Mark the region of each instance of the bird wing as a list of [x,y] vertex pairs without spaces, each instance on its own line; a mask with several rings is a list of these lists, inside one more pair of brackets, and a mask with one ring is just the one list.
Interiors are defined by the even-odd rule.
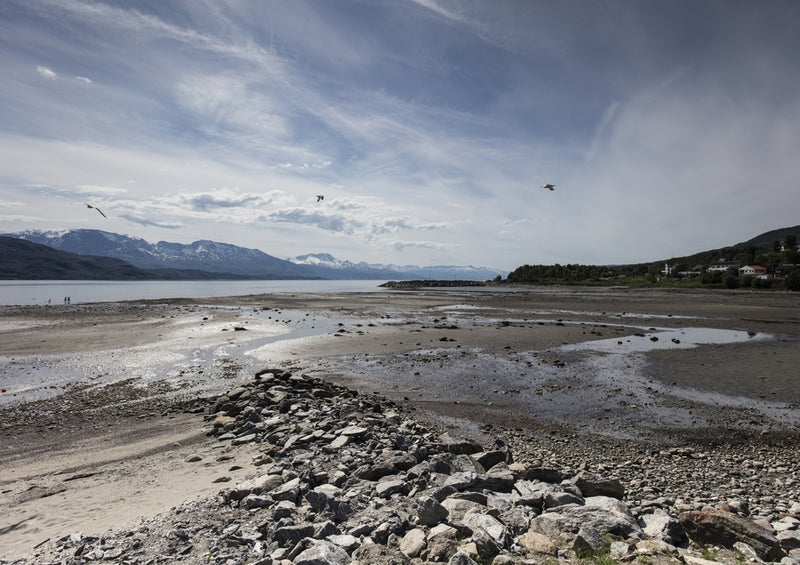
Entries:
[[97,210],[104,218],[108,218],[107,217],[99,208],[88,203],[86,203],[87,208]]

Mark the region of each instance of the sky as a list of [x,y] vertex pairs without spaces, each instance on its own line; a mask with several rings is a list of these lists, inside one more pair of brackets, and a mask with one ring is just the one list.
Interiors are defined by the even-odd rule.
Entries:
[[34,230],[99,229],[155,241],[189,243],[202,238],[257,249],[280,258],[326,252],[342,260],[401,265],[474,265],[510,270],[525,264],[620,264],[655,261],[734,244],[775,228],[800,225],[800,2],[742,0],[386,0],[2,0],[0,8],[0,233]]

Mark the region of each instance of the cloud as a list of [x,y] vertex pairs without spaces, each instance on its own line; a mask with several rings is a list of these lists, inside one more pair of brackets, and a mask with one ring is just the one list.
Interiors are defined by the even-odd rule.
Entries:
[[81,185],[77,187],[77,192],[80,194],[103,195],[113,195],[122,194],[128,192],[129,189],[112,186],[90,185]]
[[397,251],[403,251],[410,248],[436,250],[443,250],[450,249],[454,246],[439,242],[429,241],[395,241],[388,244],[389,247]]
[[248,193],[241,193],[234,189],[221,189],[213,191],[196,193],[185,193],[179,195],[180,204],[188,206],[192,209],[207,212],[211,209],[222,208],[233,208],[263,206],[271,203],[271,198],[265,196],[260,194]]
[[[796,223],[799,135],[792,126],[800,117],[796,95],[800,80],[794,71],[798,40],[783,0],[741,9],[713,0],[699,8],[689,0],[655,3],[630,11],[628,2],[608,2],[587,7],[568,2],[540,3],[511,0],[502,3],[420,0],[410,3],[317,2],[127,3],[80,0],[8,0],[13,6],[2,23],[7,71],[0,106],[5,125],[0,133],[0,192],[7,201],[24,203],[13,212],[34,217],[30,224],[60,228],[87,198],[153,236],[200,239],[219,232],[233,243],[255,248],[267,240],[279,256],[333,242],[350,258],[388,260],[401,251],[417,262],[491,263],[511,268],[529,262],[625,262],[743,240],[751,233]],[[554,193],[538,188],[548,181],[558,185]]]
[[25,206],[25,203],[20,201],[12,201],[8,200],[0,199],[0,208],[16,208],[20,207]]
[[137,224],[144,226],[151,226],[166,229],[175,230],[183,228],[184,224],[177,222],[168,222],[145,218],[129,214],[122,214],[120,217]]
[[43,66],[37,66],[36,69],[39,74],[43,77],[50,80],[57,80],[57,75],[54,71],[47,67]]

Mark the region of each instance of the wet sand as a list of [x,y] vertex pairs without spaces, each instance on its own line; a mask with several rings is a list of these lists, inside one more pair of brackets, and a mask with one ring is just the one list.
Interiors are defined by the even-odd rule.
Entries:
[[[336,294],[281,294],[199,300],[149,301],[111,305],[0,308],[0,359],[5,361],[0,427],[0,559],[23,555],[35,545],[75,531],[98,532],[154,515],[186,499],[212,492],[226,479],[236,480],[240,465],[253,455],[242,451],[225,455],[203,434],[202,397],[251,375],[254,367],[282,366],[319,376],[362,391],[380,393],[424,417],[469,429],[489,424],[569,437],[604,437],[636,442],[768,442],[770,438],[796,437],[800,415],[800,295],[786,293],[639,291],[616,289],[531,288],[525,290],[456,288]],[[744,332],[759,339],[637,354],[569,351],[562,346],[613,338],[623,345],[637,333],[650,340],[662,330],[698,327]],[[34,366],[64,353],[72,363],[92,355],[121,361],[90,383],[59,384],[48,397],[24,403],[14,390],[14,374],[35,373]],[[134,368],[139,357],[155,358],[145,380]],[[277,338],[264,321],[297,329]],[[199,384],[206,379],[215,383],[207,392]],[[185,461],[192,454],[200,455],[200,462]]]

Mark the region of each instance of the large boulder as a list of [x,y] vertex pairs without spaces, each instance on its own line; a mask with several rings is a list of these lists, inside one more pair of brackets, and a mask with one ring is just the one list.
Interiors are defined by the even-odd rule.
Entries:
[[753,548],[761,559],[767,561],[778,561],[785,555],[776,536],[769,529],[734,513],[718,510],[711,511],[691,511],[680,514],[679,519],[690,539],[695,542],[704,545],[716,545],[730,549],[738,542],[744,542]]

